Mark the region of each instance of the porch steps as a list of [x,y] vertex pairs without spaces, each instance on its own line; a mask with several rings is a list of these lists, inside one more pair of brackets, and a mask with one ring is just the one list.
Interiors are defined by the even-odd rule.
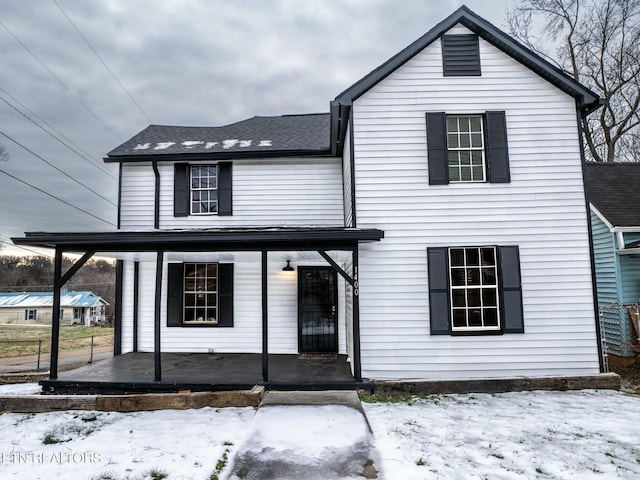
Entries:
[[324,391],[267,391],[251,424],[246,439],[239,447],[231,463],[229,478],[234,480],[245,479],[304,479],[309,480],[318,479],[379,478],[379,455],[374,445],[372,432],[356,391],[328,390]]

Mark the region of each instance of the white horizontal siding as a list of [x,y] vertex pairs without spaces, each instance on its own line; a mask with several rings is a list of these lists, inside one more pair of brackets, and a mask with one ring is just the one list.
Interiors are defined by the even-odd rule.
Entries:
[[[363,376],[381,379],[448,379],[587,374],[598,372],[588,233],[574,100],[483,40],[480,40],[482,77],[443,77],[440,41],[436,41],[354,102],[354,125],[356,196],[358,227],[376,227],[385,230],[385,238],[379,243],[362,245],[360,252],[360,291]],[[455,337],[430,335],[426,247],[431,246],[457,246],[516,245],[520,248],[525,334]],[[506,111],[511,180],[509,184],[457,184],[430,186],[428,182],[425,112],[480,113],[491,110]]]
[[123,163],[121,173],[120,218],[120,225],[122,229],[137,230],[152,229],[154,226],[154,210],[155,178],[151,163]]
[[[234,327],[166,327],[166,286],[167,262],[163,269],[163,284],[161,302],[161,351],[166,352],[182,352],[205,353],[212,351],[222,353],[262,353],[262,324],[261,269],[260,255],[256,254],[256,261],[234,262]],[[268,266],[268,334],[269,353],[290,354],[298,353],[297,273],[282,272],[283,262],[279,259],[270,259]],[[139,335],[139,351],[152,352],[154,348],[155,262],[140,262]],[[122,330],[123,352],[132,351],[133,263],[127,262],[124,271],[123,294],[123,319]],[[338,331],[339,353],[346,353],[345,310],[345,281],[338,277]],[[303,265],[319,265],[319,262],[308,262]]]
[[[351,144],[349,136],[347,133],[344,145],[342,165],[343,171],[342,175],[343,179],[343,188],[344,218],[344,226],[353,226],[353,203],[352,180],[351,151],[350,152]],[[347,127],[347,132],[349,131],[349,127]]]
[[331,158],[316,158],[304,159],[293,158],[268,160],[233,162],[233,216],[193,216],[177,218],[173,216],[173,165],[164,165],[160,167],[161,182],[160,201],[160,228],[200,228],[242,226],[294,226],[307,225],[344,226],[342,179],[341,159]]
[[[233,162],[233,216],[206,215],[202,216],[173,217],[174,189],[173,182],[174,168],[172,163],[160,163],[158,167],[160,178],[160,229],[225,227],[236,226],[296,226],[307,225],[330,226],[344,226],[342,175],[342,161],[337,158],[288,158],[253,161]],[[155,178],[151,163],[138,164],[124,164],[122,172],[121,215],[121,228],[125,230],[135,230],[152,229],[154,225],[155,191]]]

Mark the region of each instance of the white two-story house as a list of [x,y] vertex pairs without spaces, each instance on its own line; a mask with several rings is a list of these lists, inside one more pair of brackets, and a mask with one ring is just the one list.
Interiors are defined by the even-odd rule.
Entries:
[[[29,233],[16,244],[55,247],[58,256],[67,251],[115,256],[119,260],[116,353],[140,362],[153,357],[146,374],[149,385],[165,381],[180,360],[201,358],[206,370],[221,373],[235,359],[259,358],[259,364],[237,364],[226,377],[200,381],[208,387],[253,383],[238,371],[249,371],[264,385],[287,383],[281,358],[349,370],[351,386],[373,381],[456,381],[596,375],[603,370],[595,311],[588,210],[585,195],[580,119],[600,106],[600,97],[559,71],[464,6],[334,99],[328,113],[252,118],[221,127],[150,126],[110,152],[104,161],[120,165],[118,231],[87,233]],[[310,376],[289,383],[310,388],[341,383],[334,378]],[[58,288],[69,276],[58,269]],[[53,368],[49,385],[61,381]],[[170,381],[194,387],[197,381]],[[140,383],[125,376],[117,382]],[[184,369],[184,380],[196,370]]]

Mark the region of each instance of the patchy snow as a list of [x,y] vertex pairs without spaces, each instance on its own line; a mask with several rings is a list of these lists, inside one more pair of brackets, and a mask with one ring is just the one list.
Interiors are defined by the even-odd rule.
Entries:
[[261,147],[271,147],[272,145],[272,140],[261,140],[258,146]]
[[142,144],[138,144],[135,148],[134,146],[134,150],[145,150],[150,148],[150,143],[146,143]]
[[278,406],[269,405],[259,410],[251,424],[246,439],[235,454],[231,480],[238,480],[242,478],[254,478],[259,479],[276,478],[316,480],[337,479],[362,479],[363,467],[372,462],[377,464],[371,433],[361,412],[351,407],[340,405],[328,405],[312,406],[308,405]]
[[[498,394],[441,395],[399,403],[363,403],[373,431],[385,479],[581,479],[640,479],[640,429],[638,425],[640,397],[609,391],[581,391],[577,392],[530,392]],[[256,414],[253,408],[233,408],[125,413],[72,411],[37,414],[0,414],[0,478],[59,479],[71,478],[90,479],[106,473],[117,480],[149,478],[152,470],[166,473],[169,480],[210,478],[219,460],[251,447],[257,435],[270,444],[273,450],[294,449],[299,458],[325,455],[321,450],[323,444],[338,448],[363,436],[363,427],[338,407],[279,406],[272,417]],[[1,386],[0,394],[18,390],[18,386]]]
[[223,140],[223,149],[229,149],[235,146],[239,141],[238,139],[225,139],[227,140]]
[[166,149],[175,144],[175,142],[160,142],[155,145],[154,150],[161,150]]
[[205,149],[210,149],[217,145],[218,145],[219,142],[207,142],[205,145]]
[[239,145],[239,147],[243,148],[250,147],[252,144],[252,140],[240,140]]
[[185,141],[181,143],[184,146],[188,149],[194,148],[195,146],[200,145],[204,143],[203,141]]
[[0,385],[0,396],[32,395],[41,393],[41,387],[36,383],[19,383],[15,384],[4,384]]

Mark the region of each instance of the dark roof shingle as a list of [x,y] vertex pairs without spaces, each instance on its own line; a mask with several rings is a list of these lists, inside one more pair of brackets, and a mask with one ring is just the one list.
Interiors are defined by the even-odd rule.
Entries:
[[271,155],[279,153],[292,154],[299,152],[325,154],[330,151],[330,120],[328,112],[319,114],[291,115],[268,117],[254,117],[232,124],[216,127],[198,127],[150,125],[129,140],[108,153],[107,161],[120,161],[124,157],[147,157],[153,155],[210,154],[221,154],[226,156],[266,154]]
[[587,185],[590,202],[614,227],[640,227],[640,163],[598,163],[588,162],[587,167]]

